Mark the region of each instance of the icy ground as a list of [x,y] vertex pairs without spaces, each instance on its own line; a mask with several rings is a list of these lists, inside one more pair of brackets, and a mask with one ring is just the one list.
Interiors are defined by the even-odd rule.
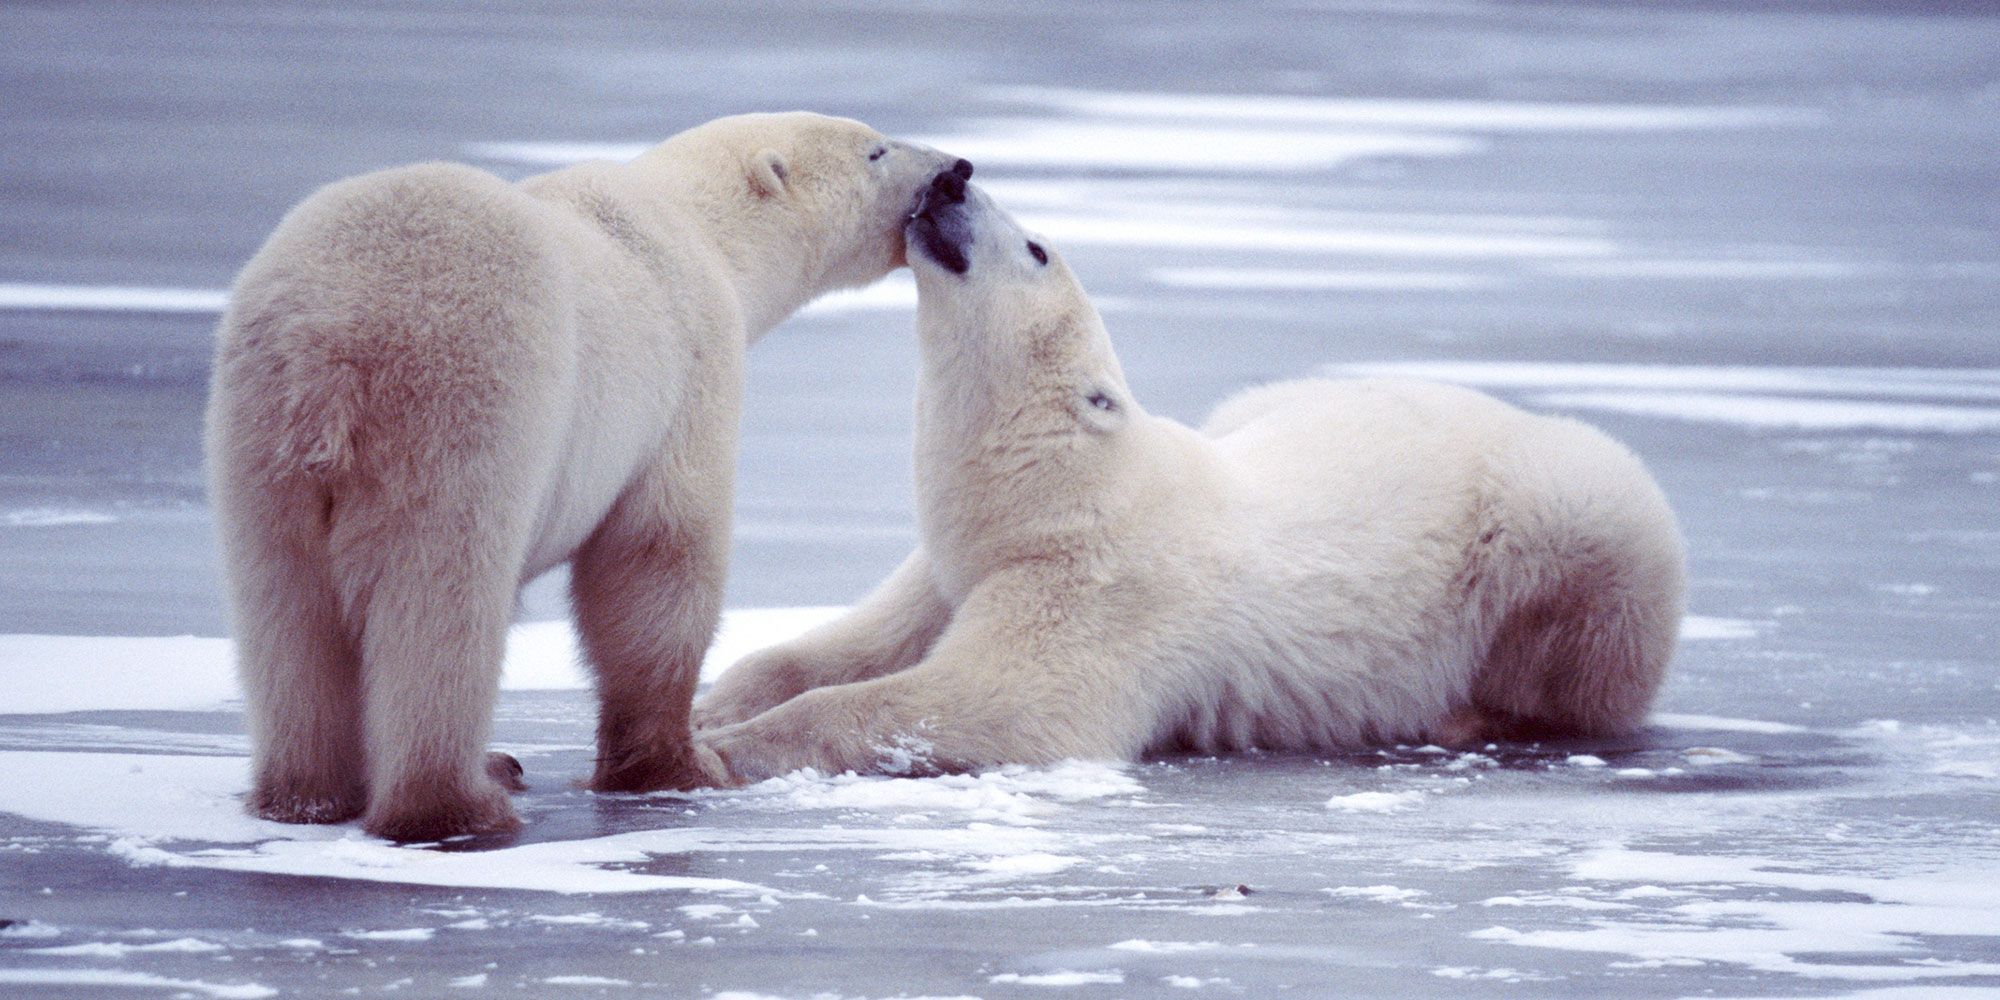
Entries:
[[[2000,171],[2000,17],[1884,3],[1233,3],[1222,16],[1119,3],[753,4],[448,2],[401,4],[0,5],[0,462],[0,996],[941,996],[2000,997],[2000,226],[1990,195]],[[1191,422],[1244,385],[1297,375],[1393,372],[1454,380],[1600,424],[1647,459],[1676,505],[1691,547],[1693,616],[1653,725],[1618,742],[1095,764],[923,780],[796,775],[742,790],[685,796],[585,794],[592,717],[554,577],[530,587],[514,637],[495,738],[529,768],[518,839],[415,848],[244,818],[245,751],[199,474],[199,428],[211,329],[231,276],[288,206],[321,182],[394,163],[455,157],[514,176],[639,144],[713,115],[759,107],[832,110],[971,156],[994,195],[1060,246],[1104,310],[1133,389],[1149,409]],[[709,668],[830,614],[893,568],[910,544],[911,283],[895,279],[820,302],[755,348],[744,425],[728,631]]]
[[[564,626],[517,628],[496,744],[521,757],[536,786],[519,800],[528,828],[514,841],[397,848],[345,828],[292,828],[245,818],[237,798],[247,781],[240,715],[208,692],[228,687],[227,645],[218,640],[45,638],[0,640],[1,696],[50,714],[14,714],[0,729],[3,894],[0,983],[68,988],[142,985],[217,997],[463,987],[702,993],[1001,996],[1058,986],[1317,993],[1335,982],[1354,995],[1514,995],[1521,983],[1575,995],[1806,994],[1921,985],[1926,995],[1991,995],[2000,981],[2000,846],[1993,821],[2000,780],[2000,728],[1873,721],[1831,726],[1670,711],[1632,740],[1584,745],[1505,745],[1467,754],[1415,746],[1344,755],[1174,759],[1133,766],[1086,763],[931,779],[789,776],[739,791],[600,797],[571,786],[588,769],[591,704],[569,664]],[[1685,628],[1684,675],[1715,679],[1783,661],[1788,623],[1694,617]],[[62,680],[82,669],[147,661],[174,663],[179,684],[153,705],[94,710]],[[826,616],[828,610],[736,613],[711,665]],[[1734,708],[1684,696],[1675,707]]]

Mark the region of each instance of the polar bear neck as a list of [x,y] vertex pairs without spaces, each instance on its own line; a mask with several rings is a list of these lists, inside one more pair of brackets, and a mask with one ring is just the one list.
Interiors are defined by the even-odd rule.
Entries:
[[920,528],[925,545],[948,591],[962,592],[981,578],[1005,566],[1077,551],[1079,538],[1093,537],[1106,514],[1104,480],[1120,475],[1117,446],[1080,428],[1069,397],[1074,393],[1067,377],[1038,368],[1033,359],[987,357],[993,346],[949,327],[950,322],[934,314],[924,332],[918,384],[914,465]]
[[834,284],[829,273],[829,254],[822,234],[808,232],[796,212],[745,213],[742,183],[732,176],[719,181],[710,171],[681,168],[671,162],[639,162],[634,165],[641,177],[641,186],[656,193],[646,203],[671,226],[693,230],[719,263],[738,299],[747,342],[753,342]]

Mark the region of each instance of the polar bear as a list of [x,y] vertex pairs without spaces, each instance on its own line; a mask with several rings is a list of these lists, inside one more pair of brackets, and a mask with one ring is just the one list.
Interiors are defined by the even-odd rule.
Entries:
[[1134,759],[1150,753],[1330,749],[1404,740],[1464,743],[1496,736],[1613,734],[1642,722],[1671,658],[1683,605],[1685,553],[1663,493],[1630,451],[1575,420],[1532,415],[1468,389],[1410,381],[1296,381],[1251,390],[1223,404],[1199,431],[1144,412],[1127,387],[1101,321],[1064,263],[976,191],[965,203],[929,205],[910,225],[922,355],[915,450],[921,547],[848,616],[732,667],[697,708],[698,736],[742,783],[808,766],[824,772],[894,770],[915,758],[936,771],[1073,758]]
[[518,823],[505,791],[519,767],[484,757],[507,629],[520,585],[562,562],[571,565],[574,615],[601,699],[594,790],[685,789],[719,775],[693,748],[688,713],[700,661],[717,623],[728,541],[745,347],[821,292],[872,282],[904,263],[904,223],[920,198],[961,197],[971,164],[845,119],[791,112],[726,117],[678,134],[627,163],[587,163],[511,184],[469,167],[427,163],[332,183],[292,210],[239,276],[221,326],[207,418],[207,453],[254,749],[249,810],[273,821],[339,822],[361,814],[367,831],[403,841],[507,829]]

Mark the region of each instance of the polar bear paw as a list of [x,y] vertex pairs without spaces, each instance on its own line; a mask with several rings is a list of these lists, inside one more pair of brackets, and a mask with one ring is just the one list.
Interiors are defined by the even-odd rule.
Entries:
[[712,749],[697,742],[665,752],[638,755],[626,754],[600,758],[595,772],[588,786],[592,791],[606,793],[686,790],[730,784],[728,769]]
[[363,819],[363,828],[370,834],[396,842],[419,842],[438,841],[460,836],[511,832],[522,825],[510,802],[507,789],[488,778],[466,789],[448,790],[429,789],[420,795],[408,795],[374,804]]
[[260,783],[246,799],[246,811],[259,818],[276,822],[295,824],[328,824],[346,822],[360,815],[365,808],[365,792],[359,785],[330,789],[274,783]]
[[696,729],[714,729],[745,721],[788,701],[808,688],[807,672],[797,658],[782,650],[773,649],[751,654],[738,662],[719,678],[710,692],[694,707],[692,721]]

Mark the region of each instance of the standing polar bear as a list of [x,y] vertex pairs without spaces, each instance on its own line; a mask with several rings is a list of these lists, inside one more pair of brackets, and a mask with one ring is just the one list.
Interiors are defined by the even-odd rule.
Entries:
[[1076,757],[1130,759],[1150,752],[1336,748],[1390,741],[1469,741],[1502,734],[1609,734],[1641,723],[1673,652],[1684,598],[1684,551],[1671,513],[1654,481],[1628,450],[1577,421],[1531,415],[1468,389],[1406,381],[1298,381],[1251,390],[1223,404],[1199,432],[1144,412],[1131,397],[1100,320],[1065,265],[977,192],[961,204],[928,206],[910,225],[922,353],[915,450],[922,546],[850,615],[733,667],[697,709],[700,737],[742,782],[798,769],[879,771],[916,754],[941,771]]
[[601,697],[595,790],[641,790],[710,784],[720,773],[694,746],[687,716],[700,661],[716,626],[725,570],[745,347],[819,293],[872,282],[904,263],[904,223],[921,196],[962,196],[970,164],[843,119],[798,113],[728,117],[682,132],[627,164],[589,163],[510,184],[474,168],[436,163],[393,169],[332,184],[295,208],[240,274],[221,326],[208,415],[207,448],[253,742],[252,812],[275,821],[338,822],[361,814],[370,833],[403,840],[512,828],[510,761],[484,757],[506,634],[520,585],[558,564],[570,563],[575,618]]

